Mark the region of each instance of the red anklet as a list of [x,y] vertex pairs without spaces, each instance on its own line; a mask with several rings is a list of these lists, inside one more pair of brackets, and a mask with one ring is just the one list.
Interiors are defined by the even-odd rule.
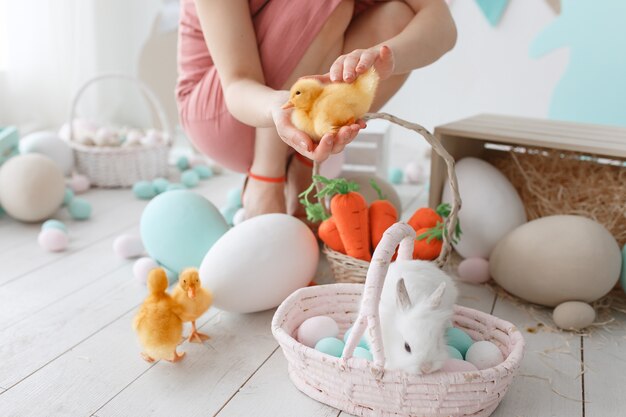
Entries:
[[286,178],[285,176],[279,177],[270,177],[262,176],[254,174],[250,171],[248,171],[248,177],[258,181],[266,182],[271,183],[281,183],[285,182]]
[[301,154],[296,152],[295,154],[295,158],[297,159],[305,165],[311,168],[314,166],[313,161],[312,161]]

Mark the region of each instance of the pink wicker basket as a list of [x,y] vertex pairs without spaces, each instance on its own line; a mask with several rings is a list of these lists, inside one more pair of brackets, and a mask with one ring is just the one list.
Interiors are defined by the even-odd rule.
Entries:
[[[372,259],[365,284],[334,284],[303,288],[290,295],[278,308],[272,322],[272,331],[287,359],[290,378],[299,390],[316,400],[357,416],[385,417],[390,416],[400,417],[489,416],[496,408],[506,392],[521,362],[524,344],[521,333],[512,324],[485,313],[459,306],[455,307],[454,324],[463,329],[475,340],[488,340],[498,345],[506,359],[496,367],[474,372],[441,372],[425,375],[416,375],[384,369],[384,356],[379,324],[378,305],[385,275],[396,246],[402,240],[398,259],[410,259],[415,231],[405,223],[397,223],[386,232]],[[299,343],[294,336],[301,322],[316,315],[327,315],[336,320],[342,333],[354,325],[341,358],[335,358]],[[351,356],[366,328],[372,341],[373,362]]]

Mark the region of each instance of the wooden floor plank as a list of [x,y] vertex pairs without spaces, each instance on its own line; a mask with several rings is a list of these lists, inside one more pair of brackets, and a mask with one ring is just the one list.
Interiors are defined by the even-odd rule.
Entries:
[[180,415],[182,409],[186,417],[214,415],[222,406],[244,383],[274,351],[277,345],[270,332],[270,322],[274,311],[246,315],[221,312],[218,319],[203,327],[203,331],[213,336],[207,345],[186,345],[187,357],[179,364],[174,365],[164,362],[160,362],[146,372],[109,402],[94,412],[100,417],[119,416],[150,417]]
[[268,360],[225,406],[217,415],[217,417],[248,417],[252,415],[256,417],[337,417],[339,411],[309,398],[296,389],[289,379],[286,360],[281,350],[277,349]]
[[626,330],[626,314],[614,312],[617,323],[608,324],[605,329],[593,329],[589,335],[581,337],[584,348],[584,360],[585,368],[584,379],[585,417],[621,417],[626,415],[626,397],[623,390],[626,384]]
[[516,325],[522,332],[526,342],[526,352],[519,373],[514,379],[508,392],[492,416],[497,417],[541,417],[545,416],[562,417],[571,417],[582,416],[582,387],[580,375],[580,337],[558,332],[550,332],[538,326],[538,320],[529,313],[528,307],[519,306],[506,298],[498,297],[493,314]]

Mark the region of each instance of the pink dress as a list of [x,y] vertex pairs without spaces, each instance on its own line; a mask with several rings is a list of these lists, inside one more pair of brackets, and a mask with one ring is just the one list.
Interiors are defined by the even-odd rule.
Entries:
[[[238,121],[228,112],[217,72],[205,43],[193,0],[181,0],[181,12],[178,45],[178,67],[179,75],[176,92],[180,121],[188,137],[199,150],[227,168],[245,173],[251,165],[253,157],[255,129]],[[329,17],[342,0],[250,0],[249,4],[257,39],[260,56],[267,85],[275,89],[281,88]]]

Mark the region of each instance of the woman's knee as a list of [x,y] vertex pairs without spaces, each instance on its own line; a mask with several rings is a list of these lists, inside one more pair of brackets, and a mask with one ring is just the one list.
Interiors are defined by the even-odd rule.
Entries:
[[396,0],[383,3],[378,6],[376,24],[373,25],[373,32],[378,39],[374,42],[376,43],[383,42],[401,33],[413,18],[415,15],[414,11],[403,1]]
[[337,6],[326,21],[318,36],[321,37],[330,44],[334,43],[339,39],[343,37],[352,19],[354,11],[354,0],[342,0]]

